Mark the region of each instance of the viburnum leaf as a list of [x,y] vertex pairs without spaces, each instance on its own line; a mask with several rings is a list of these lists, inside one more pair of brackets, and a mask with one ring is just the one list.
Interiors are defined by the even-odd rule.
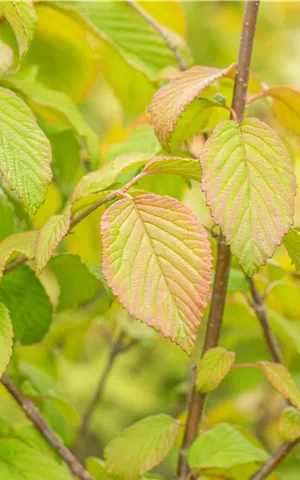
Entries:
[[108,473],[104,462],[100,459],[93,457],[88,457],[86,461],[86,467],[88,471],[95,479],[96,480],[111,480],[111,478]]
[[188,461],[190,468],[195,469],[222,468],[229,468],[236,465],[245,464],[249,462],[253,462],[262,463],[267,459],[268,455],[264,450],[255,446],[230,424],[224,423],[218,425],[210,430],[202,433],[196,439],[189,449],[188,456]]
[[279,122],[285,127],[292,131],[298,135],[300,135],[300,128],[299,124],[300,120],[300,92],[290,87],[286,86],[274,86],[264,91],[264,95],[273,97],[273,106],[274,112]]
[[300,411],[300,395],[294,382],[288,370],[281,364],[264,361],[257,362],[262,368],[268,380],[275,389],[282,395],[287,399]]
[[11,321],[8,309],[0,302],[0,378],[6,369],[8,365],[12,353],[13,337],[13,330]]
[[175,441],[179,429],[179,425],[176,420],[169,416],[164,414],[158,414],[141,420],[127,428],[122,432],[121,436],[111,441],[107,446],[104,453],[106,461],[108,472],[112,474],[120,476],[126,480],[138,480],[140,476],[162,461],[170,451]]
[[211,349],[205,353],[204,357],[197,363],[197,373],[196,382],[197,390],[204,392],[208,392],[216,389],[231,369],[235,359],[235,353],[227,350],[221,347],[217,347]]
[[[10,235],[17,232],[17,225],[14,205],[13,204],[5,193],[1,187],[0,189],[0,215],[1,221],[0,238],[0,242]],[[0,257],[1,255],[1,248],[0,250]],[[1,242],[0,245],[1,247]]]
[[[38,107],[38,113],[43,116],[43,114],[48,118],[49,114],[59,119],[59,121],[71,126],[77,134],[83,138],[87,146],[90,158],[90,162],[93,169],[97,168],[99,164],[100,155],[98,138],[86,121],[76,106],[68,96],[66,93],[50,89],[35,81],[14,79],[9,78],[9,84],[11,85],[23,94],[31,103],[32,107]],[[45,111],[40,107],[46,107]]]
[[15,34],[18,44],[20,56],[21,57],[28,51],[30,44],[33,39],[36,27],[37,21],[37,17],[35,9],[31,1],[4,1],[0,3],[0,8],[2,9],[5,16],[7,20],[10,24]]
[[295,265],[296,271],[299,275],[300,273],[300,233],[296,230],[292,228],[291,228],[287,235],[284,238],[284,245],[290,257],[292,262]]
[[25,103],[11,91],[0,87],[0,129],[1,133],[0,156],[0,171],[6,178],[11,188],[15,190],[30,215],[33,216],[44,200],[48,186],[52,177],[52,173],[50,168],[51,154],[50,142],[37,124],[32,113]]
[[[203,124],[202,115],[202,111],[213,103],[207,99],[199,99],[202,92],[208,87],[220,78],[225,77],[234,78],[235,68],[235,64],[223,70],[210,67],[205,67],[195,66],[183,72],[171,79],[168,85],[162,87],[156,93],[149,108],[155,132],[163,147],[168,151],[172,151],[179,147],[181,143],[188,138],[185,133],[186,127],[180,130],[180,134],[175,132],[178,127],[189,107],[193,109],[187,122],[193,124],[193,132],[189,132],[189,136],[196,133],[200,128],[199,122]],[[197,103],[195,112],[192,104],[194,100]],[[201,105],[197,104],[202,101]],[[199,121],[199,113],[201,114]]]
[[296,408],[291,407],[287,407],[283,412],[280,418],[279,425],[279,429],[280,433],[284,440],[292,442],[300,438],[300,412],[295,409]]
[[50,218],[46,224],[42,227],[38,233],[36,241],[35,257],[36,267],[36,272],[38,275],[47,264],[53,253],[60,242],[64,236],[68,233],[70,226],[70,210],[68,207],[65,212],[59,215]]
[[183,204],[171,197],[148,194],[122,199],[108,208],[101,220],[101,226],[103,246],[103,273],[114,294],[130,314],[145,322],[177,344],[189,354],[193,351],[196,339],[196,332],[207,301],[210,282],[211,260],[210,247],[205,229],[200,225],[192,212]]
[[40,341],[44,336],[48,329],[52,319],[52,306],[48,297],[42,285],[33,272],[29,267],[24,265],[4,276],[0,285],[0,300],[8,309],[13,327],[15,338],[19,340],[24,344],[31,344]]
[[0,244],[0,278],[2,277],[5,267],[7,263],[13,256],[17,256],[18,253],[24,256],[29,259],[33,259],[34,257],[36,241],[38,233],[37,231],[29,231],[27,232],[22,232],[13,234],[4,239]]
[[200,182],[202,177],[202,173],[200,164],[198,160],[187,158],[161,156],[153,159],[144,167],[144,171],[150,173],[167,173],[180,175]]
[[236,256],[244,271],[249,276],[255,274],[268,258],[272,256],[276,245],[281,244],[284,234],[287,233],[293,221],[293,207],[296,188],[296,181],[295,176],[288,153],[278,136],[270,127],[256,119],[245,119],[240,125],[234,121],[226,121],[219,124],[201,151],[200,157],[203,173],[203,188],[215,222],[220,225],[233,254]]

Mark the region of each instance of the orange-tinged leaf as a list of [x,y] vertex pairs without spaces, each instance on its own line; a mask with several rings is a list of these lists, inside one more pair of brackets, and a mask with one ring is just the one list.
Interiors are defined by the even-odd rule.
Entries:
[[287,399],[300,411],[300,395],[294,382],[288,370],[281,364],[264,361],[257,362],[262,368],[268,380],[275,389]]
[[295,408],[291,407],[287,407],[283,412],[280,418],[279,425],[279,429],[280,433],[284,440],[292,442],[300,438],[300,413]]
[[255,274],[264,263],[273,255],[275,246],[281,244],[285,233],[287,233],[293,221],[293,213],[294,197],[296,190],[296,179],[288,153],[278,136],[271,128],[257,119],[252,118],[244,120],[240,125],[234,121],[221,122],[216,128],[202,150],[200,156],[203,173],[203,188],[215,222],[220,225],[233,254],[236,256],[244,271],[249,276]]
[[216,389],[231,369],[235,359],[235,353],[227,350],[221,347],[211,348],[197,364],[197,368],[196,385],[198,390],[202,392],[208,392]]
[[292,131],[298,135],[300,135],[300,92],[290,87],[286,86],[275,86],[266,90],[264,93],[265,96],[271,96],[273,99],[273,104],[274,112],[279,122],[284,126]]
[[201,168],[199,161],[194,159],[188,158],[173,157],[165,156],[161,156],[153,159],[144,167],[144,171],[148,173],[164,173],[175,174],[195,180],[200,182],[202,177],[202,173]]
[[[156,93],[149,108],[155,132],[163,147],[168,151],[172,151],[182,143],[187,138],[173,138],[177,126],[181,118],[191,103],[199,97],[202,92],[220,78],[225,77],[233,78],[235,70],[235,63],[226,69],[220,69],[209,67],[205,67],[195,66],[183,72],[172,78],[168,85],[162,87]],[[190,121],[194,121],[193,117]]]
[[37,231],[27,231],[29,232],[24,232],[13,234],[4,239],[0,244],[0,278],[1,278],[6,265],[13,255],[21,254],[30,259],[34,258],[35,246],[38,233]]
[[123,306],[127,308],[130,314],[143,321],[169,338],[190,355],[193,351],[196,339],[196,332],[206,304],[210,283],[211,261],[210,247],[205,229],[200,225],[192,212],[183,204],[171,197],[148,194],[130,198],[125,198],[112,205],[102,217],[101,226],[103,246],[103,273],[109,285]]

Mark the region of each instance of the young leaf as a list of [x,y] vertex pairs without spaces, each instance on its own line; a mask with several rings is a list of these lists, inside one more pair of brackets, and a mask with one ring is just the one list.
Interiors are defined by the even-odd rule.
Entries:
[[105,464],[103,461],[97,458],[93,457],[89,457],[86,461],[86,467],[88,471],[95,479],[96,480],[111,480],[111,478],[107,472]]
[[30,259],[34,258],[35,246],[38,233],[37,231],[30,231],[26,232],[22,232],[13,234],[3,240],[0,244],[0,278],[1,278],[6,265],[9,260],[13,254],[21,254]]
[[205,229],[200,225],[194,215],[185,205],[170,197],[160,197],[150,193],[133,198],[122,199],[111,206],[102,217],[101,226],[103,245],[103,273],[113,292],[132,315],[143,321],[169,338],[189,354],[193,351],[196,339],[196,332],[206,304],[210,282],[211,260],[210,247]]
[[[172,151],[179,147],[186,138],[181,131],[181,135],[176,135],[176,129],[187,109],[195,101],[206,88],[222,77],[234,78],[235,65],[232,65],[224,70],[208,67],[202,67],[196,66],[186,71],[181,73],[172,79],[169,84],[159,89],[155,95],[149,109],[150,111],[155,132],[163,147],[168,151]],[[196,111],[191,113],[189,120],[190,124],[194,122],[196,117],[203,108],[207,108],[208,99],[199,99],[204,104],[198,105]]]
[[300,438],[300,413],[295,408],[291,407],[287,407],[283,412],[280,418],[279,425],[279,430],[282,437],[286,441],[292,442]]
[[38,126],[30,110],[25,103],[12,92],[4,88],[0,88],[0,120],[1,134],[0,157],[0,171],[6,178],[9,183],[11,188],[15,190],[25,206],[30,216],[33,216],[44,200],[48,185],[51,181],[52,175],[50,167],[51,157],[51,152],[50,143],[42,131]]
[[292,228],[291,228],[287,235],[284,238],[284,244],[293,264],[295,265],[297,273],[300,274],[300,233],[296,230]]
[[0,302],[0,378],[6,369],[8,365],[12,353],[13,337],[13,330],[9,312],[5,306]]
[[43,287],[32,271],[28,266],[22,266],[17,269],[4,276],[0,285],[0,300],[8,309],[13,326],[15,338],[19,340],[24,344],[31,344],[40,341],[46,333],[52,320],[52,306],[48,297]]
[[248,119],[239,124],[233,120],[220,123],[201,151],[200,158],[203,171],[203,188],[215,222],[220,224],[233,253],[237,258],[247,276],[253,276],[273,253],[276,245],[281,244],[284,235],[288,230],[293,221],[293,199],[296,189],[296,180],[288,153],[276,133],[268,126],[256,119]]
[[7,20],[10,24],[15,34],[18,43],[20,56],[21,57],[28,51],[30,44],[33,39],[34,34],[36,29],[37,17],[35,9],[31,1],[3,1],[0,5]]
[[264,361],[257,362],[262,368],[268,380],[275,389],[282,395],[287,399],[300,411],[300,395],[294,382],[289,372],[283,365],[275,363]]
[[275,86],[268,89],[264,92],[265,96],[269,96],[273,97],[273,104],[274,112],[279,122],[284,126],[292,131],[298,135],[300,135],[300,128],[299,124],[300,120],[300,92],[290,87],[286,86]]
[[225,349],[221,347],[211,348],[197,364],[197,373],[196,382],[197,390],[204,392],[209,392],[216,389],[220,384],[225,377],[230,371],[234,362],[235,358],[235,352],[230,352]]
[[194,442],[189,449],[188,458],[189,466],[193,469],[224,468],[229,468],[238,465],[245,464],[249,462],[257,462],[262,463],[267,459],[268,455],[263,449],[256,447],[239,432],[229,424],[224,423],[218,425],[210,430],[202,433]]
[[109,474],[110,473],[120,476],[126,480],[138,480],[143,474],[162,461],[170,451],[174,443],[179,430],[179,426],[176,420],[165,414],[159,414],[157,415],[145,418],[129,427],[124,430],[121,436],[111,441],[106,448],[104,453]]
[[144,167],[144,171],[150,173],[167,173],[179,175],[195,180],[200,182],[202,177],[201,167],[199,161],[189,158],[171,157],[165,156],[161,156],[153,159]]

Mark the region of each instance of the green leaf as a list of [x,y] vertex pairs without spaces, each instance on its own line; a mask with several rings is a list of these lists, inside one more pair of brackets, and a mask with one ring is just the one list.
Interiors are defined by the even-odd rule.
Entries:
[[111,480],[111,478],[107,472],[106,469],[105,463],[101,460],[97,458],[93,457],[89,457],[86,461],[86,467],[89,473],[93,476],[95,480]]
[[56,276],[60,287],[60,292],[59,303],[57,309],[59,311],[66,309],[75,307],[90,300],[95,296],[101,285],[99,281],[91,272],[89,268],[78,256],[70,254],[63,254],[54,257],[49,261],[49,266]]
[[7,367],[12,353],[13,339],[13,329],[10,317],[9,312],[5,306],[0,302],[0,378]]
[[211,262],[210,247],[205,229],[199,224],[195,216],[185,205],[170,197],[162,197],[151,194],[147,194],[132,198],[123,199],[115,203],[107,209],[101,220],[101,226],[103,245],[103,273],[110,287],[121,303],[131,314],[169,338],[189,354],[194,350],[196,334],[206,303],[209,290]]
[[300,395],[294,382],[288,370],[281,364],[263,361],[257,362],[262,368],[264,372],[267,379],[276,390],[287,399],[300,411]]
[[[49,113],[56,115],[64,124],[72,126],[75,132],[85,140],[90,157],[90,161],[92,168],[97,168],[99,164],[100,153],[99,148],[99,142],[97,136],[90,127],[76,106],[68,96],[66,93],[49,89],[36,81],[32,81],[15,79],[9,79],[7,83],[11,85],[27,97],[32,102],[33,106],[42,107],[46,107],[44,114],[47,120]],[[43,111],[39,108],[37,112],[43,116]]]
[[153,159],[144,167],[144,171],[148,173],[159,173],[157,174],[166,173],[180,175],[200,182],[202,177],[201,167],[199,161],[194,159],[189,158],[171,157],[165,156],[161,156]]
[[226,121],[219,124],[203,148],[200,157],[203,173],[203,188],[215,222],[220,225],[233,254],[236,256],[244,271],[249,276],[254,275],[268,258],[272,257],[276,245],[281,244],[284,235],[288,230],[293,221],[293,207],[296,188],[296,180],[288,153],[278,136],[271,128],[256,119],[248,119],[239,124],[234,121]]
[[204,357],[197,363],[197,371],[196,382],[197,390],[201,392],[209,392],[216,389],[230,371],[235,360],[235,352],[230,352],[225,349],[221,347],[217,347],[211,349],[205,353]]
[[280,418],[279,425],[279,430],[281,435],[285,441],[292,442],[300,438],[300,413],[295,408],[291,407],[287,407],[283,412]]
[[284,244],[293,264],[295,265],[297,273],[300,274],[300,233],[296,230],[292,228],[291,228],[287,235],[284,238]]
[[1,222],[0,237],[0,241],[2,241],[11,234],[16,233],[17,229],[15,218],[15,212],[13,204],[9,200],[2,189],[0,187],[0,214]]
[[231,268],[230,271],[227,290],[229,293],[236,292],[242,292],[244,293],[249,291],[249,284],[242,271],[235,268]]
[[145,418],[129,427],[124,430],[121,436],[111,441],[107,446],[105,450],[105,456],[108,472],[120,476],[126,480],[138,480],[142,474],[146,472],[159,463],[165,458],[171,449],[174,443],[180,427],[174,418],[164,414],[157,415]]
[[202,433],[194,442],[189,449],[188,460],[189,465],[192,469],[225,468],[229,468],[236,465],[245,464],[249,462],[263,462],[267,459],[268,455],[263,449],[256,447],[239,432],[229,424],[224,423],[218,425],[210,430]]
[[28,50],[31,42],[32,42],[36,27],[37,20],[37,16],[33,5],[31,1],[2,1],[0,6],[7,20],[10,24],[15,34],[18,43],[20,56],[21,58]]
[[13,326],[15,338],[19,340],[24,344],[31,344],[40,341],[46,333],[52,320],[52,306],[48,297],[43,287],[32,271],[28,266],[22,266],[17,269],[4,276],[0,285],[0,300],[8,309]]
[[285,127],[289,129],[298,135],[300,135],[300,129],[299,125],[300,119],[300,92],[290,87],[286,86],[275,86],[268,89],[264,92],[264,95],[273,97],[273,104],[274,112],[279,122]]
[[36,241],[35,257],[36,267],[36,272],[38,275],[47,264],[53,253],[60,242],[64,236],[68,233],[70,226],[70,210],[66,209],[64,213],[50,218],[46,224],[42,227],[38,233]]
[[25,103],[12,92],[4,88],[0,88],[0,127],[1,133],[0,156],[0,171],[6,178],[11,188],[15,190],[25,206],[29,214],[33,216],[44,200],[48,185],[51,181],[52,175],[50,167],[51,157],[51,150],[49,141],[37,124],[32,113]]
[[38,233],[37,231],[29,231],[27,232],[22,232],[11,235],[3,240],[0,244],[0,278],[2,277],[5,267],[7,263],[13,256],[17,256],[18,253],[24,256],[29,259],[33,259],[34,257],[36,241]]
[[[232,65],[224,70],[208,67],[202,67],[196,66],[179,74],[172,79],[169,84],[159,89],[155,95],[149,109],[150,111],[155,132],[163,147],[168,151],[174,151],[188,138],[201,130],[202,126],[206,123],[207,117],[203,117],[202,112],[213,103],[207,99],[199,98],[200,94],[208,87],[222,77],[234,78],[235,65]],[[179,126],[184,119],[184,129]],[[192,130],[188,129],[192,124]]]

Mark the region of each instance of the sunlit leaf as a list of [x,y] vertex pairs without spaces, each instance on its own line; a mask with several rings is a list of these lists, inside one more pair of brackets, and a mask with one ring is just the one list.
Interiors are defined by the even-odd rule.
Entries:
[[88,471],[95,479],[96,480],[111,480],[111,478],[107,472],[105,464],[103,461],[97,458],[93,457],[89,457],[86,461],[86,467]]
[[229,468],[236,465],[245,464],[249,462],[264,462],[268,456],[266,452],[260,448],[256,447],[239,432],[229,424],[224,423],[217,426],[206,432],[202,432],[200,436],[193,443],[189,450],[188,459],[189,466],[194,469],[205,469],[217,467],[222,468]]
[[35,246],[38,233],[37,231],[30,231],[26,232],[22,232],[11,235],[3,240],[0,244],[0,278],[2,277],[5,267],[7,263],[11,258],[13,256],[20,254],[24,256],[29,259],[34,258]]
[[293,264],[295,265],[296,271],[299,275],[300,273],[300,233],[296,230],[292,228],[284,238],[284,246],[285,246]]
[[257,362],[262,368],[268,380],[275,389],[282,395],[287,399],[300,411],[300,395],[294,382],[288,370],[281,364],[263,361]]
[[188,158],[161,156],[162,157],[157,157],[150,161],[144,168],[144,172],[155,173],[166,173],[180,175],[200,182],[202,177],[201,167],[199,161],[194,159]]
[[126,480],[138,480],[140,476],[162,461],[171,449],[175,441],[178,432],[179,426],[175,419],[165,414],[161,414],[145,418],[124,430],[121,436],[111,441],[105,449],[105,455],[108,471],[113,474],[119,475]]
[[221,122],[203,148],[200,157],[203,173],[203,188],[215,222],[220,224],[233,253],[237,258],[243,269],[248,276],[254,275],[273,253],[276,245],[281,244],[284,235],[288,230],[293,221],[293,199],[296,188],[296,181],[288,153],[276,133],[268,126],[256,119],[248,119],[239,124],[233,121]]
[[32,41],[35,32],[37,20],[35,9],[31,1],[2,1],[0,6],[6,18],[10,24],[15,34],[18,43],[20,56],[21,57],[27,52]]
[[299,124],[300,120],[300,92],[290,87],[286,86],[275,86],[270,88],[265,91],[265,95],[273,97],[273,106],[275,114],[279,122],[284,126],[292,131],[298,135],[300,135],[300,128]]
[[[201,67],[197,66],[179,74],[170,81],[169,84],[159,89],[155,95],[150,107],[150,111],[155,132],[163,147],[168,151],[172,151],[179,147],[181,143],[187,139],[186,132],[187,127],[186,123],[193,124],[193,134],[200,130],[200,125],[205,124],[207,119],[202,117],[202,111],[207,108],[208,99],[199,99],[199,97],[204,90],[220,78],[225,77],[233,78],[235,70],[235,65],[232,65],[224,70],[208,67]],[[180,129],[179,134],[176,130],[179,128],[183,118],[185,121],[185,129]],[[184,119],[185,114],[189,115],[188,120]],[[194,100],[196,106],[197,107],[193,107]],[[189,113],[187,109],[191,109]]]
[[295,408],[291,407],[287,407],[283,412],[280,418],[279,425],[279,429],[280,433],[284,440],[291,442],[295,441],[296,439],[300,438],[300,413]]
[[[1,222],[0,237],[0,241],[1,241],[10,235],[16,232],[17,228],[15,216],[15,210],[13,205],[7,197],[2,189],[0,187],[0,214]],[[0,244],[0,258],[1,256],[1,242]]]
[[197,390],[204,392],[208,392],[216,389],[230,371],[235,360],[235,356],[234,352],[230,352],[225,349],[221,347],[211,348],[197,364],[197,371],[196,382]]
[[[9,70],[12,66],[13,62],[13,51],[10,47],[10,46],[6,44],[1,40],[0,41],[0,77],[4,76]],[[0,3],[0,7],[1,9],[1,5]]]
[[185,205],[170,197],[160,197],[149,193],[133,198],[123,199],[110,206],[100,221],[103,241],[103,273],[114,293],[131,314],[162,333],[189,354],[193,351],[196,339],[196,332],[206,304],[210,282],[211,256],[206,231],[198,222],[192,212]]
[[0,157],[0,171],[5,176],[9,183],[11,188],[15,190],[31,216],[35,214],[38,208],[43,202],[46,194],[47,188],[52,176],[50,167],[51,155],[50,143],[42,131],[38,126],[31,111],[24,102],[8,89],[0,88],[0,120],[1,134]]
[[0,302],[0,377],[2,375],[8,365],[12,353],[13,337],[13,330],[11,321],[8,309]]

